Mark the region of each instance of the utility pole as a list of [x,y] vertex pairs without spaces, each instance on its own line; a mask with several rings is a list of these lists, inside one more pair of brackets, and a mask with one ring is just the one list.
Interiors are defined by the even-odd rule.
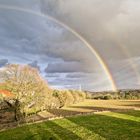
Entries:
[[79,87],[79,91],[82,91],[82,87],[80,83]]

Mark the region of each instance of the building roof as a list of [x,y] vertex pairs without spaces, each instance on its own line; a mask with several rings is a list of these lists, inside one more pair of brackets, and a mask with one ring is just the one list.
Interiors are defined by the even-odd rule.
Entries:
[[0,94],[2,94],[4,96],[9,97],[13,97],[15,95],[13,94],[7,90],[0,90]]

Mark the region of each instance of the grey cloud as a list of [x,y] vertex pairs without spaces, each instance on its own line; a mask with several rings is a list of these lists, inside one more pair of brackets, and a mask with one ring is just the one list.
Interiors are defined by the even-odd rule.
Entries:
[[[123,1],[124,0],[117,0],[119,1],[113,0],[109,0],[105,2],[102,0],[87,0],[84,4],[82,0],[73,1],[75,0],[67,1],[63,1],[65,0],[59,1],[59,3],[58,4],[54,3],[57,1],[53,0],[54,1],[46,0],[48,1],[41,0],[43,1],[42,8],[42,12],[45,13],[49,14],[71,27],[80,34],[94,47],[105,57],[115,59],[115,57],[117,58],[124,57],[123,54],[118,51],[117,45],[118,45],[114,40],[110,38],[110,34],[108,30],[106,30],[106,23],[108,23],[111,19],[115,17],[120,13],[121,13],[121,5]],[[50,8],[57,12],[51,12],[47,6],[47,5],[52,6],[52,8]],[[109,52],[112,50],[114,52],[113,55]],[[116,46],[112,48],[112,45]],[[80,15],[85,15],[83,19],[83,16]],[[45,4],[46,1],[46,6]]]
[[8,60],[6,59],[0,59],[0,67],[2,67],[6,65],[7,63],[8,65]]
[[38,64],[38,61],[34,60],[36,61],[32,61],[34,62],[27,64],[29,65],[34,68],[35,68],[40,71],[40,68]]
[[138,57],[134,57],[136,58],[126,59],[122,61],[119,61],[114,64],[112,63],[110,68],[113,73],[114,80],[116,81],[118,87],[122,89],[123,88],[138,88],[138,86],[140,82],[140,72],[139,74],[140,66],[140,58]]
[[44,76],[47,78],[52,77],[50,78],[54,77],[52,78],[56,77],[54,78],[59,77],[60,77],[60,74],[58,73],[48,73]]
[[[40,66],[42,75],[49,80],[51,84],[62,86],[72,85],[74,87],[74,83],[81,83],[84,89],[109,89],[110,87],[108,80],[95,56],[80,39],[60,25],[46,18],[39,17],[29,13],[10,10],[6,10],[0,9],[0,59],[8,59],[10,64],[11,63],[30,64],[36,67]],[[98,51],[102,58],[107,64],[119,88],[132,87],[138,87],[138,79],[140,78],[132,68],[130,63],[126,60],[130,60],[137,65],[136,70],[139,71],[140,65],[139,57],[140,53],[139,47],[140,41],[139,39],[140,33],[139,27],[140,23],[140,2],[137,0],[106,0],[108,1],[100,0],[86,0],[86,3],[82,0],[72,0],[68,1],[64,0],[12,0],[0,0],[0,5],[2,4],[10,6],[16,6],[32,10],[39,13],[48,14],[69,26],[75,31],[82,35],[84,39],[88,41],[91,45],[94,48]],[[35,59],[38,63],[34,62]],[[47,67],[46,71],[43,70]]]
[[[1,45],[6,46],[4,50],[4,51],[8,53],[10,51],[17,50],[13,52],[16,53],[16,55],[21,54],[19,53],[24,52],[24,54],[47,55],[51,57],[61,58],[64,60],[71,61],[75,60],[80,61],[87,63],[91,62],[94,58],[93,54],[90,53],[89,49],[86,48],[85,45],[71,34],[61,27],[52,22],[37,16],[29,15],[26,14],[28,13],[17,12],[11,13],[7,12],[3,14],[1,14],[5,17],[1,18],[0,25],[1,25],[0,32],[4,35],[1,39]],[[97,64],[96,59],[91,63],[93,63]],[[14,18],[11,18],[11,15],[14,15]],[[38,21],[36,22],[32,22],[33,20]],[[3,22],[5,23],[7,24],[3,24]],[[8,39],[8,43],[6,43],[7,41]],[[26,18],[21,18],[24,17]]]
[[[102,78],[102,79],[100,78],[101,76],[102,75],[97,73],[96,75],[95,73],[87,74],[85,72],[85,77],[80,77],[76,78],[78,77],[73,78],[67,77],[67,76],[63,78],[59,77],[53,78],[50,80],[48,82],[55,87],[62,88],[62,82],[63,84],[63,88],[66,87],[64,88],[76,89],[80,89],[78,88],[82,87],[82,89],[87,90],[95,91],[100,90],[98,91],[103,90],[108,90],[110,89],[110,85],[108,84],[108,80],[105,78],[106,79]],[[79,72],[78,73],[74,73],[76,76],[76,74],[80,74]],[[80,73],[83,74],[84,76],[84,73]]]
[[[82,35],[91,45],[97,49],[104,58],[108,60],[109,59],[122,59],[128,57],[132,57],[130,56],[126,56],[126,55],[122,50],[122,46],[126,46],[125,47],[129,53],[130,51],[132,56],[139,55],[140,55],[139,47],[138,47],[140,42],[139,41],[138,37],[140,32],[139,31],[140,16],[139,15],[139,8],[140,2],[136,0],[109,0],[105,2],[104,0],[86,0],[88,1],[84,2],[81,0],[74,1],[74,0],[69,1],[61,0],[56,2],[56,0],[42,0],[42,12],[45,13],[49,14],[66,24]],[[82,16],[80,15],[84,15],[84,17]],[[46,6],[48,5],[49,7]]]
[[49,63],[47,69],[46,67],[46,72],[49,73],[66,73],[81,72],[91,72],[90,68],[86,67],[80,63],[78,62],[65,62],[61,63],[51,63],[53,64]]
[[[16,11],[10,11],[2,10],[0,9],[2,13],[1,24],[1,34],[5,34],[3,38],[1,38],[1,42],[3,43],[3,46],[6,46],[4,50],[5,55],[9,55],[9,53],[14,54],[12,57],[18,56],[16,57],[22,56],[24,60],[27,59],[27,61],[33,61],[37,56],[41,56],[40,60],[41,58],[42,60],[42,56],[46,55],[53,58],[65,60],[63,61],[80,61],[82,65],[86,67],[90,64],[92,65],[92,71],[96,68],[100,68],[96,58],[95,57],[85,45],[76,37],[58,25],[47,19],[43,19],[43,18],[26,13],[24,13]],[[20,2],[17,2],[17,6],[21,6]],[[25,5],[28,3],[26,2],[23,4]],[[4,40],[8,40],[8,43],[6,44],[7,41]],[[29,55],[33,57],[28,57]],[[36,21],[37,22],[32,22],[32,21]],[[2,23],[6,23],[7,24],[2,24]],[[16,52],[14,51],[12,50],[16,50]],[[24,53],[24,55],[20,54]],[[14,5],[14,1],[13,4],[11,5]],[[34,56],[31,55],[34,54]],[[20,61],[21,63],[21,58]]]
[[23,0],[25,1],[21,0],[0,0],[0,4],[3,5],[13,6],[27,8],[31,8],[35,10],[37,10],[38,9],[40,5],[40,1],[38,0]]
[[68,73],[67,78],[79,78],[86,77],[86,74],[84,73],[75,73],[71,74],[69,74]]

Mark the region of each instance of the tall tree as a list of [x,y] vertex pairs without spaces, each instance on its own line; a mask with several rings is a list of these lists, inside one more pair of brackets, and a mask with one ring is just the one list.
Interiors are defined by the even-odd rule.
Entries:
[[31,67],[27,65],[28,66],[14,65],[9,65],[5,67],[1,73],[1,77],[4,84],[5,89],[14,94],[14,98],[9,100],[5,100],[5,103],[6,101],[8,105],[13,107],[15,111],[15,120],[19,120],[21,115],[19,114],[27,114],[29,108],[35,107],[37,109],[42,109],[44,106],[45,101],[47,94],[48,91],[49,93],[49,88],[46,83],[41,77],[38,72],[37,69]]

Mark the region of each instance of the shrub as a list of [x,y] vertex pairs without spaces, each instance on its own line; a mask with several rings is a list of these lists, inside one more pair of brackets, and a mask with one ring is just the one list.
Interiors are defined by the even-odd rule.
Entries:
[[94,99],[100,100],[104,100],[104,96],[98,96],[94,97]]
[[103,99],[105,100],[109,100],[113,98],[112,97],[111,95],[105,95]]

